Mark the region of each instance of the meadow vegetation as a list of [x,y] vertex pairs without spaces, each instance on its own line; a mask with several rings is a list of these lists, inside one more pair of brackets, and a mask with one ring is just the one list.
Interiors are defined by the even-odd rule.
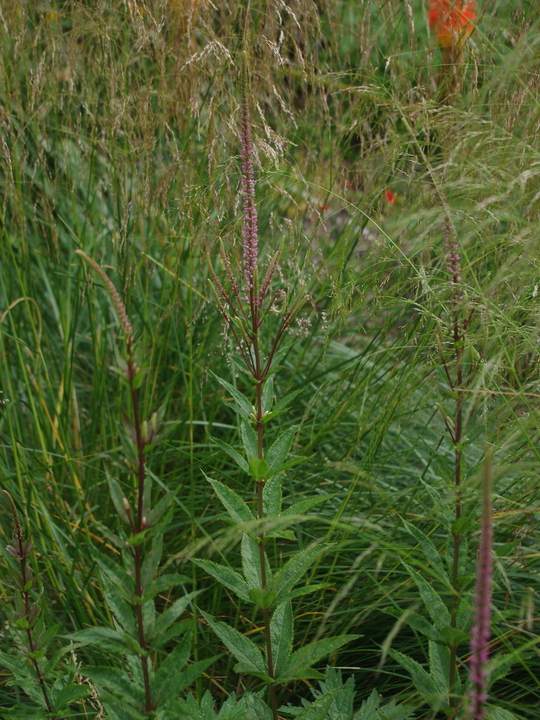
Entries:
[[[471,32],[451,60],[457,74],[448,81],[448,57],[429,22],[429,3],[418,0],[122,0],[13,0],[0,4],[0,402],[1,549],[0,716],[7,718],[262,720],[392,720],[479,717],[468,712],[470,636],[480,528],[494,533],[488,719],[536,719],[540,705],[539,603],[540,197],[540,27],[536,3],[525,0],[479,0]],[[256,235],[255,265],[246,265],[245,247]],[[255,207],[245,205],[254,181]]]

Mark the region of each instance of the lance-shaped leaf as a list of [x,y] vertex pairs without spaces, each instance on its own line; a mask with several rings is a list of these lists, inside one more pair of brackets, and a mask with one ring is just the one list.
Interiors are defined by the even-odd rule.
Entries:
[[57,694],[53,702],[53,709],[55,712],[59,712],[66,708],[71,704],[89,696],[92,690],[88,686],[77,684],[69,684],[62,688]]
[[87,629],[68,635],[68,638],[81,645],[85,645],[89,644],[97,646],[102,650],[107,650],[113,653],[123,654],[128,653],[139,655],[145,654],[139,644],[131,637],[127,633],[103,627],[104,628],[97,627]]
[[328,496],[320,496],[318,497],[301,500],[291,506],[281,513],[281,517],[286,517],[298,515],[302,515],[306,513],[318,504],[322,503],[328,499]]
[[341,635],[312,642],[302,647],[291,655],[280,676],[276,678],[276,682],[288,682],[294,680],[325,677],[319,672],[312,669],[312,665],[327,656],[333,653],[345,644],[361,636],[358,635]]
[[263,387],[262,394],[262,409],[263,413],[268,413],[272,409],[273,395],[273,377],[271,376],[265,380]]
[[124,702],[135,707],[142,707],[144,704],[144,692],[142,688],[128,677],[127,674],[118,669],[113,667],[93,666],[77,669],[77,672],[111,693]]
[[443,564],[443,561],[431,539],[426,536],[423,532],[410,523],[402,519],[402,522],[405,529],[411,534],[421,547],[425,557],[431,565],[433,570],[443,582],[449,584],[449,580]]
[[218,481],[207,478],[231,518],[238,524],[252,523],[254,519],[253,515],[246,504],[237,493]]
[[192,562],[202,569],[217,580],[223,585],[237,594],[243,600],[250,602],[249,592],[250,587],[238,572],[226,566],[215,563],[212,561],[201,559],[192,559]]
[[428,704],[432,704],[439,695],[435,681],[432,677],[418,662],[394,649],[390,649],[389,653],[392,658],[401,664],[404,669],[410,674],[413,683],[419,693]]
[[269,475],[279,471],[284,463],[290,451],[295,434],[297,430],[297,426],[293,426],[280,435],[267,452],[265,458],[269,467]]
[[101,578],[104,596],[106,602],[112,614],[121,627],[132,637],[136,637],[137,633],[136,623],[132,607],[122,596],[115,586],[110,581],[106,574],[102,574]]
[[300,581],[309,567],[314,561],[316,557],[328,547],[315,544],[294,555],[279,571],[276,575],[272,584],[272,588],[276,594],[276,601],[278,604],[286,600],[288,592]]
[[[261,569],[261,553],[259,544],[245,533],[242,538],[241,548],[242,564],[243,572],[245,580],[249,589],[259,589],[263,587],[263,581]],[[268,585],[271,579],[271,571],[266,554],[264,552],[266,573],[266,580]]]
[[272,720],[272,713],[269,707],[264,702],[262,699],[253,693],[246,693],[243,698],[245,706],[245,715],[243,720]]
[[[179,694],[187,685],[180,687],[182,674],[185,672],[185,668],[191,652],[192,633],[188,632],[180,641],[174,649],[169,653],[156,671],[152,684],[152,695],[157,706],[163,701],[173,694]],[[205,669],[214,659],[214,658],[189,666],[195,673],[193,679]]]
[[246,420],[242,419],[240,427],[241,436],[245,452],[248,459],[258,458],[258,441],[257,436],[250,423]]
[[337,688],[326,693],[305,708],[296,716],[298,720],[326,720],[330,708],[341,689],[342,688]]
[[281,483],[282,473],[277,473],[265,482],[263,489],[263,508],[265,517],[270,519],[275,518],[281,513],[282,503],[282,490]]
[[225,389],[227,389],[232,397],[234,402],[233,406],[237,413],[247,420],[249,420],[253,413],[253,408],[251,403],[244,395],[228,382],[213,373],[211,373]]
[[120,518],[127,524],[129,523],[127,512],[123,501],[126,494],[121,489],[118,482],[108,474],[106,475],[109,487],[110,495],[116,510]]
[[270,632],[275,669],[275,675],[278,677],[284,670],[291,655],[293,639],[293,620],[291,602],[287,601],[278,606],[273,614],[270,625]]
[[244,472],[249,473],[249,467],[247,462],[243,456],[232,447],[232,446],[220,439],[212,436],[210,436],[210,439],[229,455],[237,464]]
[[271,683],[271,680],[267,674],[266,666],[261,652],[257,646],[249,639],[236,630],[225,623],[220,621],[215,621],[213,618],[202,611],[200,611],[203,616],[216,634],[228,649],[238,661],[238,665],[235,668],[237,672],[248,672]]
[[[437,690],[441,697],[445,698],[441,707],[448,707],[449,680],[450,668],[450,653],[448,647],[429,640],[429,658],[430,674],[434,680]],[[455,686],[455,692],[459,693],[460,688]]]
[[148,637],[159,639],[162,634],[166,632],[169,628],[184,611],[191,602],[201,591],[194,591],[178,599],[158,617],[155,621],[151,635]]
[[402,563],[416,584],[423,601],[430,616],[436,628],[440,631],[445,627],[450,625],[450,615],[446,606],[432,587],[412,568],[402,561]]

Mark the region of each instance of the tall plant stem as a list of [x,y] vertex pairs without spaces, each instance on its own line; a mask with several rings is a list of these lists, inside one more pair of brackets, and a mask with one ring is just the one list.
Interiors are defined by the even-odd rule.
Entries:
[[[258,314],[256,310],[252,312],[253,328],[253,348],[257,378],[256,392],[258,457],[261,461],[264,455],[263,436],[264,432],[262,398],[263,385],[265,376],[261,374],[261,363],[257,332]],[[265,639],[267,654],[268,675],[273,681],[274,675],[273,658],[270,625],[270,615],[268,607],[263,607],[263,617],[265,632]],[[264,524],[261,522],[261,527],[259,533],[259,547],[261,571],[261,579],[262,591],[266,590],[267,584],[265,550],[265,533]],[[258,516],[260,521],[264,520],[263,490],[264,486],[264,480],[256,482],[257,488]],[[268,683],[269,697],[273,720],[278,720],[277,705],[275,687],[272,683]]]
[[[457,615],[459,604],[459,558],[461,542],[461,534],[459,530],[459,521],[462,513],[461,492],[463,419],[463,378],[462,349],[463,335],[460,328],[458,311],[454,310],[453,335],[456,364],[456,382],[454,388],[456,395],[456,405],[455,428],[452,440],[454,445],[454,479],[455,501],[455,522],[453,532],[453,558],[452,577],[451,628],[457,628]],[[449,701],[451,709],[455,707],[455,699],[454,694],[455,688],[457,645],[450,645],[449,691]]]
[[[138,463],[137,468],[138,489],[137,502],[137,512],[135,530],[137,534],[144,530],[144,494],[145,472],[145,457],[144,450],[145,442],[142,435],[137,390],[134,384],[136,373],[136,366],[133,358],[132,341],[130,336],[127,343],[128,365],[128,374],[133,413],[133,422],[136,434],[137,456]],[[141,658],[142,669],[145,692],[145,712],[150,713],[153,709],[148,665],[147,648],[141,602],[135,602],[135,609],[137,620],[139,644],[145,653]],[[141,574],[142,568],[142,545],[140,544],[135,547],[134,558],[135,584],[135,595],[137,600],[142,597],[143,591]]]

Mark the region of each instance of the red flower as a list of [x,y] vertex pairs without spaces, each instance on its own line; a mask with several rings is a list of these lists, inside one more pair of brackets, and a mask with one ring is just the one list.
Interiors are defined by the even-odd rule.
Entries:
[[475,0],[429,0],[429,26],[434,29],[438,44],[442,47],[462,48],[467,38],[474,31],[474,25],[472,21],[476,19],[476,5]]
[[390,190],[388,188],[385,192],[385,197],[387,202],[392,205],[396,203],[396,197],[394,193]]

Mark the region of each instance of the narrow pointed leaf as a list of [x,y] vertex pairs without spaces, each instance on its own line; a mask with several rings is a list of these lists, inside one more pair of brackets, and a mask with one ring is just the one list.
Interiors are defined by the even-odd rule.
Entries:
[[280,436],[276,440],[269,449],[266,454],[266,460],[268,463],[270,472],[273,473],[279,470],[281,466],[285,461],[290,451],[295,434],[297,430],[297,426],[293,426],[287,430]]
[[443,563],[442,559],[432,541],[420,530],[410,523],[402,519],[402,522],[405,529],[411,534],[421,547],[425,557],[431,565],[432,568],[443,581],[449,582]]
[[359,635],[343,635],[335,637],[327,638],[321,640],[312,642],[302,647],[291,655],[281,675],[275,680],[282,682],[308,677],[305,672],[308,669],[314,664],[323,658],[333,653],[345,644],[359,637]]
[[275,609],[270,625],[270,630],[275,669],[275,675],[279,677],[286,666],[292,652],[293,632],[293,621],[292,610],[290,602],[284,602]]
[[241,524],[253,522],[254,518],[250,510],[246,504],[237,493],[218,481],[207,478],[231,518],[237,523]]
[[250,601],[249,594],[250,587],[238,572],[226,566],[215,563],[212,561],[201,559],[192,559],[192,562],[217,580],[226,587],[236,593],[242,600]]
[[404,669],[410,674],[413,683],[419,693],[428,704],[432,704],[439,695],[435,681],[432,677],[418,662],[396,650],[390,649],[389,653],[392,658],[401,664]]
[[155,621],[151,638],[155,638],[159,640],[160,636],[168,630],[169,628],[185,610],[195,597],[199,595],[200,591],[194,591],[178,599],[158,617]]
[[262,654],[258,647],[249,639],[233,628],[223,622],[214,620],[211,616],[201,611],[201,613],[209,625],[225,645],[238,661],[243,668],[250,672],[266,674],[266,668]]
[[244,395],[228,382],[213,373],[212,374],[224,388],[228,390],[234,401],[234,407],[239,414],[248,421],[253,412],[253,408],[251,403]]
[[249,473],[249,467],[247,462],[243,456],[232,447],[232,446],[220,439],[212,436],[210,436],[210,439],[229,455],[237,464],[244,472]]
[[293,556],[280,570],[275,576],[272,588],[276,593],[276,602],[280,603],[282,598],[300,581],[307,570],[319,554],[325,550],[327,546],[316,545],[315,544],[307,548]]
[[282,503],[281,473],[277,473],[265,482],[263,489],[263,508],[265,517],[271,519],[275,518],[281,513]]
[[427,611],[437,629],[440,631],[445,627],[450,625],[450,614],[446,606],[432,587],[414,569],[402,561],[402,563],[416,584]]
[[242,441],[248,461],[255,458],[258,458],[258,441],[257,436],[250,423],[246,420],[242,419],[240,427]]

